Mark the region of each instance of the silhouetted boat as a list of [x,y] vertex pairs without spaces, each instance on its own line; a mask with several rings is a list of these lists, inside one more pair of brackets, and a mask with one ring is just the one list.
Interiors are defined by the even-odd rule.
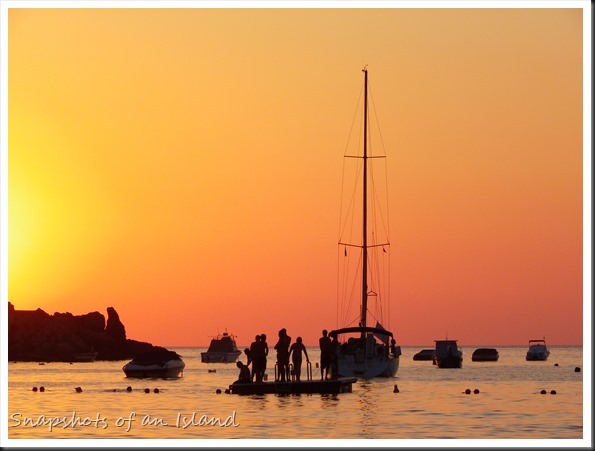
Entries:
[[473,352],[472,357],[472,361],[498,361],[499,357],[499,353],[498,353],[497,349],[491,348],[478,348]]
[[204,363],[234,363],[241,354],[241,350],[238,350],[234,336],[225,332],[221,335],[219,335],[211,340],[210,345],[207,351],[201,353],[201,361]]
[[435,351],[434,349],[423,349],[417,353],[413,356],[413,360],[420,361],[431,361],[434,359]]
[[75,354],[75,355],[73,360],[77,362],[94,362],[98,354],[96,351],[90,350],[92,351]]
[[463,352],[458,347],[457,340],[447,340],[436,340],[434,363],[436,365],[440,368],[461,368],[463,360]]
[[128,363],[122,368],[128,378],[172,378],[179,377],[185,366],[180,355],[173,351],[163,350],[158,350],[145,353],[136,357]]
[[[348,250],[361,249],[361,253],[354,252],[357,263],[353,263],[358,269],[349,274],[349,270],[339,273],[353,276],[358,279],[362,297],[358,301],[360,309],[359,316],[354,319],[345,318],[347,324],[359,324],[355,326],[348,326],[329,332],[330,337],[337,336],[341,343],[338,354],[338,376],[347,377],[360,377],[365,379],[377,377],[394,377],[398,370],[401,348],[397,346],[392,333],[382,326],[380,315],[384,311],[381,304],[388,300],[388,295],[381,286],[383,277],[387,273],[381,271],[387,264],[389,246],[388,237],[384,238],[387,229],[380,230],[381,220],[368,221],[368,200],[374,205],[373,211],[377,211],[379,206],[376,189],[368,190],[368,178],[372,173],[369,159],[384,158],[384,155],[373,155],[368,150],[368,71],[364,66],[363,143],[363,155],[345,155],[346,158],[353,158],[361,162],[362,190],[361,197],[362,207],[361,228],[355,238],[347,237],[345,242],[341,236],[339,242],[340,249],[347,259],[340,264],[348,266]],[[375,297],[376,327],[368,326],[368,296]],[[349,208],[350,215],[344,219],[347,224],[354,220],[351,213],[355,208]],[[368,269],[375,269],[379,272],[368,278]],[[347,227],[341,229],[347,231]],[[348,283],[344,285],[354,286]],[[378,225],[378,229],[373,228]]]
[[529,348],[526,355],[526,361],[544,361],[548,359],[550,352],[546,344],[545,339],[540,340],[529,340]]

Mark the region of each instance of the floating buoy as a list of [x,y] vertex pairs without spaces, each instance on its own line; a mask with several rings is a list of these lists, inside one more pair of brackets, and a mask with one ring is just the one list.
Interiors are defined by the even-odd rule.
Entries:
[[556,390],[551,390],[550,394],[551,393],[553,395],[557,393]]
[[37,392],[38,390],[38,388],[37,387],[33,387],[32,390],[33,392]]
[[225,394],[230,394],[230,390],[229,389],[225,389]]
[[79,386],[80,387],[77,387],[76,386],[75,391],[78,393],[82,392],[82,388]]
[[146,393],[150,393],[150,389],[149,388],[145,388],[144,392]]
[[475,389],[474,392],[474,394],[478,394],[480,391],[477,389]]
[[221,392],[222,394],[221,389],[217,389],[216,392],[216,394],[221,394]]
[[470,394],[471,392],[471,390],[470,389],[466,389],[465,392],[465,394]]
[[129,385],[126,389],[127,392],[131,392],[132,391],[132,387],[130,386]]
[[579,367],[575,367],[575,370],[573,371],[577,372],[581,372],[581,368]]
[[209,368],[208,373],[216,373],[216,369],[210,369]]
[[557,367],[560,365],[557,363],[555,363],[554,366]]
[[393,391],[394,393],[398,393],[400,392],[398,387],[396,383],[394,386],[394,390]]
[[541,390],[541,394],[546,394],[546,390]]
[[154,393],[159,393],[159,389],[157,388],[155,388],[154,391]]

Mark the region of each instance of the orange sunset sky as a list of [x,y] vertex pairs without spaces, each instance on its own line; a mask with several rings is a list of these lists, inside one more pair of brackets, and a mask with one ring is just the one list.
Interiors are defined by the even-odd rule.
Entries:
[[280,8],[213,9],[189,8],[177,9],[9,8],[8,13],[8,288],[2,294],[18,308],[82,314],[116,308],[130,338],[165,346],[203,345],[226,328],[247,345],[258,332],[274,338],[283,326],[292,337],[303,336],[306,346],[315,346],[323,328],[336,328],[337,249],[343,156],[363,81],[362,69],[366,63],[388,163],[392,260],[390,326],[400,345],[429,345],[447,335],[463,344],[521,345],[545,336],[549,344],[583,344],[583,276],[583,182],[583,115],[583,14],[581,8],[462,8],[458,9]]

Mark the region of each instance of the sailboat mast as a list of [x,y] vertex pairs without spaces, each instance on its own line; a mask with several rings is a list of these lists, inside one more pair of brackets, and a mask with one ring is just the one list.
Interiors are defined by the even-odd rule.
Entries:
[[365,76],[364,83],[364,109],[363,118],[364,122],[363,147],[363,238],[362,245],[363,251],[362,274],[362,299],[361,322],[362,327],[366,327],[367,313],[367,298],[368,294],[367,277],[368,252],[367,237],[367,158],[367,141],[368,97],[368,74],[367,69],[365,66],[363,70]]

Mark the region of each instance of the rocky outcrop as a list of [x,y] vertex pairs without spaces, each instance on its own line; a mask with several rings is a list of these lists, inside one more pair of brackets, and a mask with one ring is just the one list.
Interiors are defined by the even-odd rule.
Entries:
[[126,334],[124,325],[120,322],[119,315],[113,307],[108,307],[107,311],[108,315],[107,325],[105,329],[106,335],[118,341],[126,340]]
[[86,353],[92,351],[97,352],[96,360],[121,360],[130,359],[140,354],[154,350],[163,350],[164,348],[126,338],[126,332],[117,312],[112,306],[107,309],[108,315],[107,323],[104,315],[98,312],[93,312],[83,315],[73,315],[69,313],[56,313],[50,315],[40,309],[33,311],[16,310],[9,301],[8,312],[8,359],[12,361],[75,361],[77,354]]

